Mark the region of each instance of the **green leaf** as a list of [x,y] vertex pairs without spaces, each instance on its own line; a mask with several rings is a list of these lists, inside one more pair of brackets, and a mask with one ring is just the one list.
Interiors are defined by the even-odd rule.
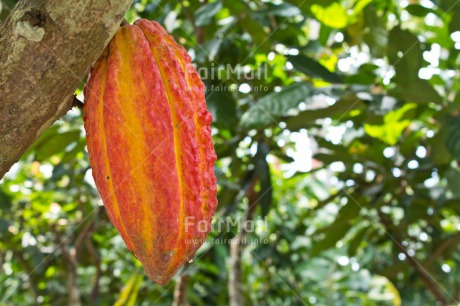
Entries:
[[460,18],[457,17],[460,16],[460,7],[457,0],[444,0],[442,1],[437,2],[437,6],[443,11],[440,15],[446,15],[448,12],[450,16],[449,31],[451,33],[455,32],[460,30]]
[[200,46],[201,51],[203,51],[208,57],[210,61],[216,60],[215,59],[218,54],[222,44],[223,40],[219,38],[215,38],[210,40],[209,40],[204,43]]
[[407,6],[406,9],[411,15],[419,17],[424,17],[429,13],[435,13],[435,11],[418,4],[411,4]]
[[65,152],[65,153],[61,160],[61,163],[66,163],[72,160],[76,157],[78,153],[83,152],[86,145],[86,142],[82,139],[80,139],[75,147],[67,152]]
[[445,145],[448,150],[453,156],[456,160],[460,160],[460,116],[449,116],[446,120],[444,127],[444,133]]
[[317,4],[317,5],[321,5],[322,7],[326,7],[337,1],[338,0],[318,0],[314,1],[296,0],[289,0],[285,2],[289,2],[295,5],[300,8],[303,13],[307,16],[311,14],[311,6]]
[[288,3],[282,3],[278,5],[270,4],[268,4],[269,8],[265,10],[261,11],[259,11],[256,13],[271,14],[275,16],[286,17],[291,17],[296,16],[301,14],[301,13],[300,9],[296,6]]
[[359,14],[371,3],[372,3],[372,0],[357,0],[353,7],[353,15],[355,16]]
[[[398,27],[394,27],[390,33],[389,40],[388,56],[391,64],[392,64],[397,68],[402,67],[407,70],[411,76],[419,74],[418,73],[419,68],[421,68],[423,60],[423,54],[420,46],[420,42],[415,35],[410,32],[406,30],[403,30]],[[403,69],[399,69],[402,71]]]
[[430,145],[429,156],[432,160],[434,165],[438,166],[447,165],[452,161],[452,155],[449,150],[446,146],[446,137],[445,126],[439,130],[439,131],[433,138],[427,139],[427,143]]
[[388,278],[397,278],[397,275],[401,273],[401,271],[403,271],[407,270],[408,266],[407,262],[406,261],[404,262],[394,263],[390,266],[381,267],[383,268],[381,269],[383,270],[379,271],[379,274]]
[[13,0],[2,0],[1,2],[5,4],[11,11],[15,5],[17,1]]
[[423,80],[418,78],[418,77],[410,79],[410,76],[404,73],[398,75],[395,79],[397,86],[395,89],[389,91],[390,95],[404,99],[407,101],[412,102],[428,103],[432,102],[437,103],[442,103],[442,98],[436,90],[432,86],[427,80]]
[[348,21],[348,15],[346,9],[340,4],[335,2],[327,7],[323,7],[317,4],[311,5],[311,10],[316,19],[322,23],[332,28],[336,28],[337,29],[342,28],[346,26]]
[[336,74],[331,72],[317,61],[305,55],[299,55],[286,55],[287,58],[292,64],[296,69],[309,76],[316,78],[320,78],[328,82],[333,83],[342,83],[341,77]]
[[399,292],[395,285],[387,278],[385,278],[386,282],[386,288],[391,295],[392,297],[392,302],[394,306],[401,306],[402,304],[402,300]]
[[322,24],[320,28],[319,37],[318,39],[320,43],[322,46],[326,46],[328,44],[329,38],[331,34],[333,29],[330,27],[324,24]]
[[132,275],[126,284],[121,291],[119,299],[115,302],[114,306],[134,306],[137,298],[139,289],[143,279],[143,274],[136,271]]
[[213,18],[222,8],[222,2],[219,0],[205,5],[199,8],[194,14],[196,27],[197,26],[204,26],[210,24],[213,19]]
[[263,128],[274,123],[277,124],[276,118],[287,115],[287,111],[297,106],[300,102],[305,100],[311,91],[311,87],[306,83],[295,83],[279,92],[272,93],[263,97],[256,103],[249,108],[243,115],[241,119],[241,125],[246,128],[251,129],[256,129]]
[[286,120],[286,128],[292,131],[307,127],[309,125],[313,124],[315,120],[329,117],[334,118],[339,117],[339,118],[348,116],[350,112],[359,108],[363,106],[363,102],[358,98],[354,95],[347,95],[341,99],[331,106],[324,108],[312,110],[308,110],[300,112],[297,116],[292,117]]
[[6,209],[10,207],[11,203],[11,198],[6,194],[2,191],[0,189],[0,209]]
[[50,136],[38,141],[40,141],[35,148],[35,159],[38,161],[42,161],[47,159],[54,155],[59,153],[63,153],[65,148],[79,139],[80,135],[80,130],[73,130],[67,132],[49,135]]
[[0,218],[0,235],[2,235],[2,234],[7,232],[8,231],[8,227],[10,226],[12,222],[9,220],[2,218]]
[[395,69],[396,73],[393,79],[397,85],[396,88],[390,91],[391,95],[410,101],[425,103],[433,102],[438,103],[442,103],[442,98],[427,80],[423,80],[418,77],[419,70],[422,66],[423,62],[423,55],[419,41],[415,35],[408,31],[395,27],[390,33],[389,39],[388,56]]
[[251,35],[253,41],[256,46],[256,51],[264,52],[268,52],[270,49],[270,40],[269,40],[266,32],[261,24],[257,21],[252,18],[250,14],[245,14],[245,16],[241,19],[239,23],[244,30]]
[[353,219],[357,217],[358,216],[361,209],[362,204],[354,202],[362,198],[360,197],[353,193],[353,197],[351,197],[346,205],[342,206],[337,215],[337,216],[335,220],[331,226],[336,226],[340,224],[345,223],[349,225],[352,223]]
[[338,161],[336,156],[331,154],[321,153],[316,153],[314,156],[315,159],[326,164],[330,164],[334,162]]
[[379,16],[376,9],[374,5],[370,5],[364,10],[364,14],[365,24],[368,27],[369,31],[364,31],[363,38],[367,45],[369,46],[371,54],[376,57],[384,57],[388,44],[388,40],[389,32],[387,28],[386,21],[384,16]]
[[237,122],[236,107],[236,102],[232,95],[231,91],[210,91],[206,97],[207,106],[213,117],[213,121],[217,128],[222,128],[231,129],[235,127]]
[[259,143],[256,155],[254,157],[254,162],[255,172],[260,181],[260,190],[259,197],[258,201],[261,206],[262,218],[263,218],[267,215],[272,201],[273,195],[272,185],[271,180],[270,169],[269,165],[266,160],[268,154],[270,150],[267,144],[263,143]]
[[365,235],[368,233],[369,229],[368,227],[364,227],[358,231],[348,244],[348,250],[347,252],[350,257],[354,257],[356,254],[359,247],[364,239]]
[[[311,253],[312,256],[315,256],[322,252],[335,246],[337,242],[345,236],[349,230],[351,226],[353,220],[358,216],[361,209],[361,204],[356,203],[350,199],[348,203],[341,208],[338,213],[335,220],[331,225],[321,229],[316,232],[316,234],[324,233],[325,237],[319,241],[315,241],[312,246]],[[352,197],[355,199],[360,198],[355,195]]]
[[349,225],[347,224],[342,224],[339,226],[334,227],[336,228],[330,228],[330,230],[328,231],[323,239],[318,241],[314,241],[312,244],[312,249],[311,247],[310,253],[313,257],[318,255],[322,252],[331,248],[335,247],[336,243],[345,236],[349,229]]
[[353,75],[347,76],[344,81],[346,83],[352,84],[356,84],[371,85],[375,83],[376,76],[374,72],[378,67],[374,65],[370,64],[364,64],[359,67],[359,68],[357,73]]
[[403,118],[404,115],[409,111],[416,108],[416,104],[412,103],[405,105],[399,109],[390,112],[384,116],[384,122],[382,125],[378,125],[364,124],[364,129],[366,133],[370,136],[377,138],[386,143],[390,145],[395,145],[402,133],[411,123],[411,121]]
[[[9,9],[8,5],[3,4],[1,0],[0,2],[0,22],[4,21],[8,16],[10,12],[10,7]],[[4,0],[3,2],[5,2]]]

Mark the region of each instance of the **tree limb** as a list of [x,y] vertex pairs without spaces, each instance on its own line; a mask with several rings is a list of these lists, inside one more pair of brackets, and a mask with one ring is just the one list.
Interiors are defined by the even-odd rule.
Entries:
[[72,107],[73,94],[91,67],[117,30],[132,0],[108,0],[104,1],[78,0],[49,1],[45,0],[20,0],[1,26],[0,31],[0,110],[0,179],[41,134]]
[[96,303],[98,298],[99,292],[99,285],[100,279],[103,273],[101,265],[101,259],[91,239],[87,239],[85,243],[89,253],[91,255],[92,259],[93,260],[96,267],[96,274],[94,278],[93,288],[91,292],[91,299],[92,303]]
[[458,244],[460,243],[460,233],[457,233],[444,240],[432,254],[429,258],[427,262],[430,265],[434,263],[447,249],[454,247]]
[[241,257],[246,244],[246,240],[247,232],[244,223],[253,220],[253,215],[257,206],[259,196],[255,189],[258,179],[255,174],[246,193],[248,200],[248,206],[243,224],[241,224],[240,230],[230,242],[230,262],[228,286],[229,294],[229,305],[236,306],[244,305],[244,298],[242,280],[242,268]]
[[384,214],[380,211],[378,211],[379,220],[386,230],[390,236],[392,241],[401,251],[406,257],[409,263],[419,275],[425,286],[431,293],[440,304],[441,305],[448,305],[449,303],[448,299],[443,292],[442,288],[433,278],[428,272],[425,267],[420,264],[413,256],[411,256],[403,245],[398,236],[399,236],[393,229],[393,224],[390,218]]
[[179,277],[179,278],[176,283],[174,293],[174,297],[173,301],[172,306],[185,306],[189,305],[188,301],[187,300],[187,288],[189,275],[188,274],[184,274]]
[[78,262],[75,247],[70,247],[70,248],[66,245],[66,241],[62,238],[58,229],[55,229],[55,232],[59,248],[61,249],[63,256],[67,269],[67,274],[68,282],[67,280],[68,298],[68,306],[82,306],[81,302],[80,293],[77,283],[78,276],[77,273]]

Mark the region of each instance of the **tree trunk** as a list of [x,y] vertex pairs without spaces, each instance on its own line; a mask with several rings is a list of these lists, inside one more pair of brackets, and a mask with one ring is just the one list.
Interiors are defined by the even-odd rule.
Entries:
[[0,179],[41,134],[59,118],[64,115],[72,106],[72,95],[117,30],[132,0],[65,0],[59,1],[37,0],[20,0],[1,26],[0,31],[0,110]]

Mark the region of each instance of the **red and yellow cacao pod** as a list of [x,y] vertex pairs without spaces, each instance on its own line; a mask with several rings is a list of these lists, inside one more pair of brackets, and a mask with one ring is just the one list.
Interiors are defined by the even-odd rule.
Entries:
[[212,140],[210,126],[212,118],[206,107],[203,84],[191,63],[190,57],[158,23],[139,19],[132,25],[126,24],[121,26],[93,68],[85,88],[84,119],[88,149],[94,179],[111,221],[120,233],[127,246],[141,263],[149,277],[158,284],[166,284],[183,264],[191,259],[208,234],[217,203],[216,192],[216,180],[213,168],[216,158]]

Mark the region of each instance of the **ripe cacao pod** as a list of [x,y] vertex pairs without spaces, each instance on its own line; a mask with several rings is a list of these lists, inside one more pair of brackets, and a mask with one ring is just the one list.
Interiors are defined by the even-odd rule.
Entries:
[[141,263],[149,277],[158,284],[166,284],[182,265],[191,259],[208,234],[217,203],[216,192],[216,180],[213,168],[216,158],[212,140],[210,126],[212,118],[206,107],[203,84],[188,55],[158,23],[139,19],[133,25],[125,24],[121,26],[93,68],[85,88],[84,119],[88,149],[94,179],[111,221],[120,233],[127,246]]

